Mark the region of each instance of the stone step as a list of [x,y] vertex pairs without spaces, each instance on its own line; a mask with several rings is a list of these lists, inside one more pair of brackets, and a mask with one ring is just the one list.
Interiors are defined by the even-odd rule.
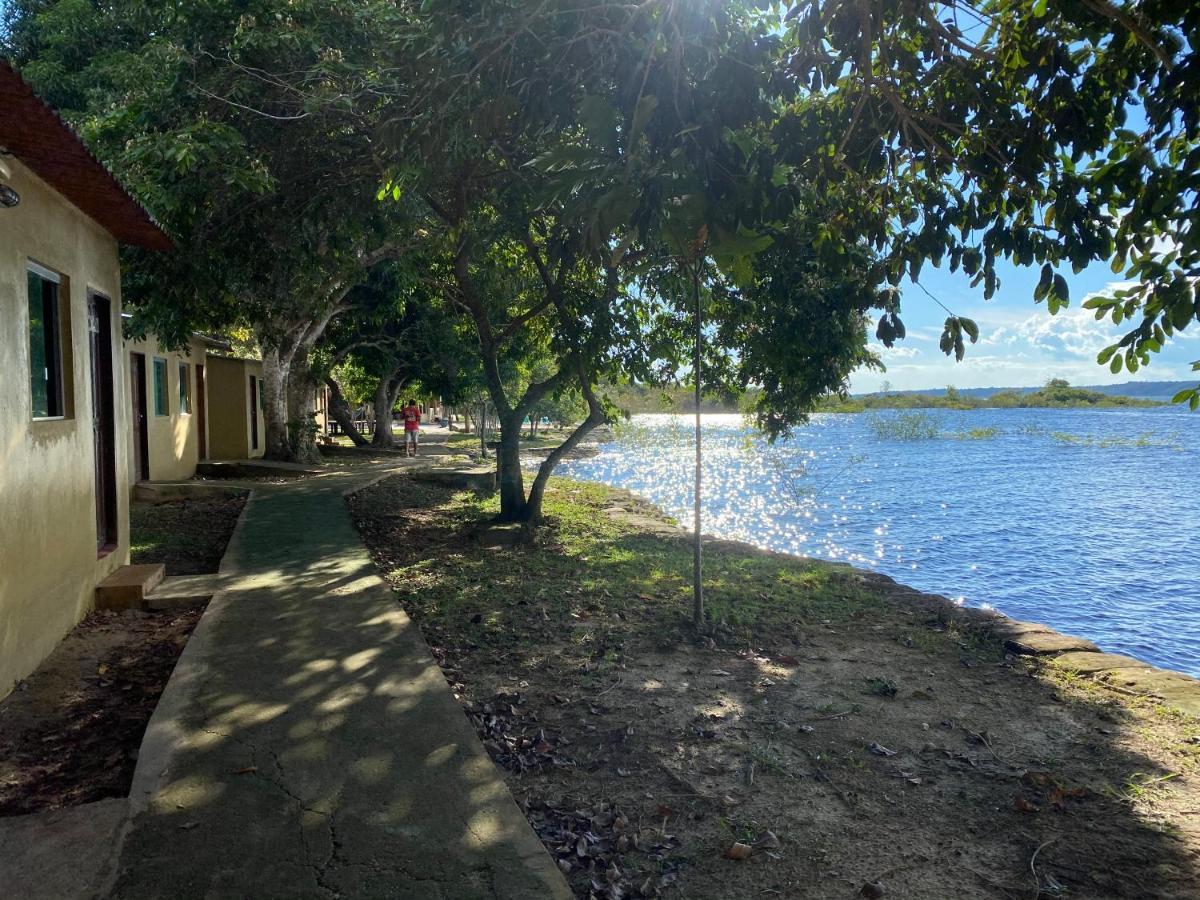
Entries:
[[420,481],[448,486],[453,488],[468,489],[483,493],[492,492],[496,487],[496,470],[494,466],[474,466],[476,467],[446,468],[425,468],[414,470],[413,477]]
[[95,601],[97,609],[110,609],[121,610],[141,607],[147,594],[162,582],[165,576],[165,567],[161,564],[123,566],[103,580],[95,589]]
[[143,603],[144,608],[160,611],[198,606],[208,602],[224,586],[224,579],[219,574],[201,574],[199,575],[173,576],[165,578],[162,583],[146,594]]

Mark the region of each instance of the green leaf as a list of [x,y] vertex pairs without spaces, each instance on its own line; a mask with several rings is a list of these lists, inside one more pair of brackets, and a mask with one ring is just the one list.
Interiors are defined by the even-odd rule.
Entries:
[[970,339],[971,343],[976,343],[979,336],[979,330],[977,324],[972,320],[967,318],[959,317],[959,321],[963,330],[966,332]]
[[579,111],[581,120],[588,137],[598,145],[609,150],[615,150],[617,145],[618,112],[600,95],[588,95],[581,101]]
[[630,129],[627,148],[631,150],[635,147],[641,135],[657,107],[658,103],[657,96],[647,93],[640,98],[634,112]]
[[1061,306],[1065,307],[1069,302],[1069,289],[1068,284],[1064,276],[1060,274],[1055,274],[1053,281],[1053,292],[1057,299],[1061,302]]
[[1196,390],[1193,388],[1188,388],[1180,391],[1173,396],[1171,402],[1177,404],[1187,401],[1196,394]]

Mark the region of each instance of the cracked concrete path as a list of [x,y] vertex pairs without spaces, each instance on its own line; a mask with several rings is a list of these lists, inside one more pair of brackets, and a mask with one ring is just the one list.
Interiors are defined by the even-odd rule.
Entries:
[[382,467],[365,474],[335,475],[257,490],[250,499],[221,568],[228,587],[216,597],[189,643],[148,731],[131,796],[132,814],[106,893],[113,898],[379,897],[400,898],[565,898],[571,895],[559,872],[519,810],[445,683],[422,637],[383,584],[351,523],[343,495],[387,471]]

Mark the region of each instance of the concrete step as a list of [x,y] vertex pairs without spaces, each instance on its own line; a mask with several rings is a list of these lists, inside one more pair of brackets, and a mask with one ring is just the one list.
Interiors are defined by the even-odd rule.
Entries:
[[160,611],[185,608],[202,605],[210,600],[212,596],[222,589],[225,581],[219,574],[201,574],[199,575],[175,576],[165,578],[162,583],[146,594],[143,603],[145,609]]
[[112,609],[121,610],[141,607],[147,594],[163,581],[165,574],[165,566],[160,564],[132,565],[123,566],[103,580],[95,589],[95,600],[97,609]]
[[472,467],[444,468],[424,468],[414,470],[413,477],[420,481],[445,485],[453,488],[468,489],[483,493],[492,492],[496,487],[496,470],[494,466],[476,466]]

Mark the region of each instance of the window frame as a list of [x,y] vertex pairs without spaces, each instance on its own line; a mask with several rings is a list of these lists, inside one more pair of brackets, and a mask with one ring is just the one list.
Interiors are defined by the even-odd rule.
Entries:
[[[153,409],[155,418],[170,417],[170,393],[168,360],[164,357],[152,356],[151,381],[153,389]],[[161,363],[162,374],[162,390],[160,394],[158,374]],[[160,410],[160,398],[162,402]]]
[[46,414],[40,416],[34,406],[34,377],[33,373],[34,349],[33,318],[29,318],[26,324],[27,339],[30,352],[28,381],[30,393],[30,419],[35,422],[61,421],[67,419],[67,402],[66,381],[63,362],[62,291],[63,275],[26,259],[27,287],[26,307],[27,315],[32,313],[31,307],[33,298],[29,295],[30,276],[36,277],[41,285],[42,352],[45,365]]
[[180,415],[192,415],[191,367],[189,363],[180,360],[177,366],[178,383],[177,388],[178,409]]

